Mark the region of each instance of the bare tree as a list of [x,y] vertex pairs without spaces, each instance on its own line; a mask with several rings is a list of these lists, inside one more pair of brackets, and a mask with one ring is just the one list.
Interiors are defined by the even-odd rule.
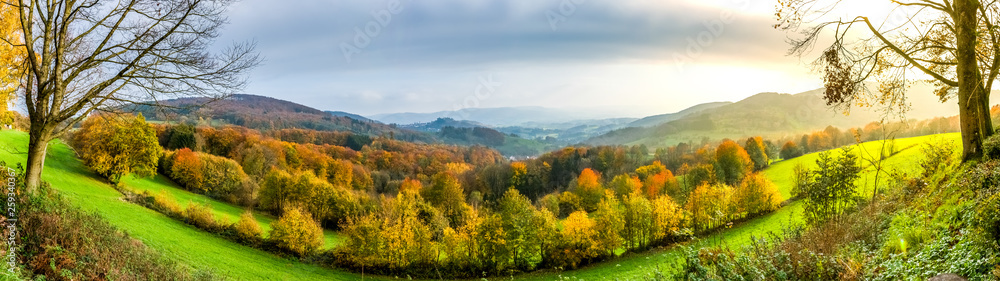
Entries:
[[[961,0],[887,0],[893,7],[890,17],[880,20],[872,20],[871,15],[851,15],[847,18],[830,19],[842,3],[838,0],[778,0],[776,28],[801,32],[797,38],[791,38],[791,54],[802,56],[808,54],[818,42],[832,40],[815,65],[824,71],[825,97],[828,105],[845,108],[855,105],[889,104],[903,108],[907,106],[905,92],[908,82],[916,80],[929,80],[937,86],[936,93],[943,103],[952,98],[958,98],[963,142],[963,160],[981,158],[983,140],[994,133],[989,110],[989,92],[1000,71],[1000,30],[996,25],[1000,18],[997,1]],[[876,89],[870,89],[866,81],[878,81]],[[907,78],[907,73],[913,73],[913,77]]]
[[157,106],[158,100],[195,96],[219,98],[241,91],[246,82],[244,73],[260,62],[253,43],[239,43],[215,53],[210,49],[227,19],[224,14],[232,0],[119,0],[5,0],[4,4],[18,7],[26,54],[26,75],[22,84],[23,99],[30,121],[26,179],[29,193],[40,184],[48,142],[63,135],[93,111],[118,111],[126,106],[140,104]]

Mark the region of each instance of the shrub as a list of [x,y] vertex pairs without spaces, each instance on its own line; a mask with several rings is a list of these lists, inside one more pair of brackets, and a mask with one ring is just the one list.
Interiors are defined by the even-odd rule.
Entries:
[[234,226],[238,238],[241,242],[246,243],[255,244],[260,238],[262,231],[251,211],[247,210],[242,214],[237,222]]
[[923,170],[923,177],[927,178],[936,173],[943,168],[948,166],[954,163],[956,149],[953,142],[942,139],[935,138],[935,139],[926,143],[922,147],[922,152],[925,158],[919,163]]
[[180,206],[176,202],[165,190],[161,190],[161,191],[153,196],[153,204],[154,208],[158,211],[166,214],[170,216],[177,216],[182,215],[182,210]]
[[301,256],[308,254],[322,247],[324,242],[323,237],[323,231],[319,224],[312,219],[311,215],[299,208],[288,208],[279,219],[272,222],[269,237],[272,240],[280,247],[288,250]]
[[993,135],[985,140],[983,143],[984,160],[1000,160],[1000,135]]
[[200,204],[194,203],[190,203],[184,210],[184,214],[185,222],[199,228],[211,231],[215,231],[218,226],[209,204],[207,203]]

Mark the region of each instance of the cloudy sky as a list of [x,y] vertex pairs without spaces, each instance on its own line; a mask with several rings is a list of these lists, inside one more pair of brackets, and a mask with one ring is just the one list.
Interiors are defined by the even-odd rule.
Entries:
[[282,98],[325,110],[338,110],[367,115],[398,112],[430,112],[472,107],[539,106],[593,111],[598,115],[636,117],[677,111],[702,102],[735,101],[760,92],[797,93],[822,86],[817,74],[810,72],[807,64],[812,58],[787,57],[786,33],[772,28],[774,1],[754,0],[443,0],[439,1],[385,0],[355,1],[303,0],[290,1],[244,0],[231,7],[230,23],[219,42],[255,40],[266,62],[252,73],[248,93]]

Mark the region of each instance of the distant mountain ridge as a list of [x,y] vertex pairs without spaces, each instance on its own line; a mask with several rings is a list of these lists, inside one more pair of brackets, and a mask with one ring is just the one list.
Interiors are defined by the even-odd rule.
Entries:
[[137,106],[136,110],[151,120],[194,121],[200,119],[219,120],[226,124],[231,124],[259,130],[271,130],[291,128],[298,128],[325,131],[344,131],[371,136],[391,135],[401,140],[419,142],[435,142],[434,136],[425,133],[403,129],[373,121],[366,118],[358,119],[350,117],[349,113],[337,115],[297,103],[265,96],[245,94],[236,94],[220,100],[196,97],[192,98],[183,98],[161,101],[159,103],[173,108],[155,108],[148,106]]
[[675,113],[671,113],[649,116],[632,122],[628,124],[628,127],[649,127],[654,126],[671,121],[679,119],[690,114],[697,113],[706,110],[711,109],[730,104],[733,102],[712,102],[710,103],[705,103],[696,105]]
[[325,111],[325,112],[334,116],[345,117],[346,117],[357,120],[369,122],[378,122],[376,121],[360,115],[341,111]]
[[609,118],[614,117],[607,114],[602,114],[583,111],[579,111],[532,106],[523,107],[470,108],[451,111],[441,111],[429,113],[414,113],[410,112],[402,113],[376,114],[369,118],[388,124],[398,124],[403,125],[408,124],[433,122],[439,118],[450,118],[456,120],[472,121],[496,127],[521,126],[527,123],[560,123],[581,120],[589,120]]

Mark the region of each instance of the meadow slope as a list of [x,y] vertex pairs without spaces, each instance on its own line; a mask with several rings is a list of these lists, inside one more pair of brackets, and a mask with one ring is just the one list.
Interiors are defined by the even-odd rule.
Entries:
[[[69,200],[84,210],[98,213],[113,225],[125,231],[131,236],[171,258],[193,268],[210,270],[236,280],[360,280],[360,275],[302,263],[238,244],[195,228],[143,207],[123,201],[119,193],[83,165],[68,146],[57,140],[50,144],[42,177]],[[21,132],[6,130],[0,132],[0,159],[11,165],[15,163],[25,163],[28,134]]]

